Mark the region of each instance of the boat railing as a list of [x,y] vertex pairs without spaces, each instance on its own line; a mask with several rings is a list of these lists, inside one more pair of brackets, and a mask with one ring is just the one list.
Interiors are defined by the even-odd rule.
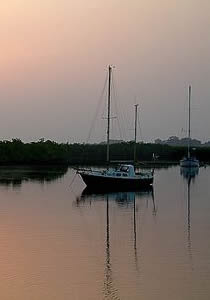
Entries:
[[90,168],[76,168],[76,171],[79,172],[89,172],[100,173],[103,171],[99,170]]
[[77,172],[82,171],[92,171],[92,169],[90,168],[74,168]]

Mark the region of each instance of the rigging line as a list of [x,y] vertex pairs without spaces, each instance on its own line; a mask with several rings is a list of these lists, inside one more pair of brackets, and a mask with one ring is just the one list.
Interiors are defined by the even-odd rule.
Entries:
[[120,115],[118,110],[117,95],[115,86],[115,82],[114,77],[112,82],[113,90],[113,97],[114,95],[113,100],[115,101],[113,101],[115,106],[117,122],[119,131],[120,139],[123,140],[122,136],[122,132],[120,124],[120,117],[119,119]]
[[77,171],[76,171],[71,182],[70,183],[69,187],[71,188],[72,185],[77,175]]
[[[114,99],[115,108],[117,116],[117,119],[119,131],[120,137],[122,140],[126,140],[126,136],[125,123],[127,126],[126,122],[126,119],[124,113],[123,102],[120,102],[120,106],[119,106],[119,102],[116,100],[119,99],[119,98],[116,91],[117,91],[116,86],[116,81],[114,77],[113,78],[113,93],[115,98]],[[118,108],[120,107],[121,109],[119,110]]]
[[127,120],[128,122],[128,120],[125,115],[125,111],[126,111],[124,108],[124,104],[122,101],[120,105],[121,109],[120,120],[121,124],[123,124],[124,137],[124,141],[127,140],[128,135],[127,132],[127,131],[129,127]]
[[[132,126],[131,127],[131,123],[132,122],[128,121],[128,114],[127,116],[125,112],[128,110],[126,109],[125,108],[123,101],[121,105],[122,109],[122,114],[123,124],[125,124],[125,128],[124,126],[125,133],[129,131]],[[125,140],[130,139],[129,136],[129,134],[125,134]]]
[[95,123],[97,116],[99,112],[100,107],[102,103],[103,98],[105,90],[107,84],[108,76],[106,76],[106,77],[102,91],[102,92],[99,99],[96,110],[94,116],[93,120],[92,121],[88,136],[87,140],[86,141],[86,145],[89,141],[91,136]]
[[[186,113],[188,109],[187,105],[188,101],[188,97],[186,95],[184,103],[184,111],[186,117]],[[183,119],[186,121],[184,121],[185,125],[185,138],[187,135],[188,121],[188,119],[187,118]]]
[[106,119],[107,121],[106,113],[107,115],[106,109],[107,111],[107,105],[106,101],[104,101],[103,110],[102,108],[101,115],[101,119]]
[[141,140],[143,143],[143,138],[141,125],[140,120],[139,113],[138,115],[138,119],[137,117],[139,130]]
[[74,196],[76,197],[76,194],[72,187],[73,183],[74,183],[75,179],[76,178],[78,173],[77,174],[77,169],[70,183],[69,187]]

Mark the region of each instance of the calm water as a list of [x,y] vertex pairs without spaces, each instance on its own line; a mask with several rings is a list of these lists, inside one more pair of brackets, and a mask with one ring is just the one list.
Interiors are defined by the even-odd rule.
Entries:
[[0,168],[0,298],[6,300],[42,300],[97,299],[188,300],[210,300],[210,167],[200,169],[198,174],[190,179],[180,173],[180,167],[156,170],[154,189],[146,192],[91,194],[83,190],[84,186],[80,178],[76,177],[71,188],[69,186],[74,177],[73,169],[57,168],[10,168]]

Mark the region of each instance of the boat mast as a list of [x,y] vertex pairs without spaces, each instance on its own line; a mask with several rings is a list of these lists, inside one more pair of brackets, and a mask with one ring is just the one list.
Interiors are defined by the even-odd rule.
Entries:
[[110,159],[109,157],[110,136],[110,111],[111,105],[110,107],[111,97],[111,78],[112,72],[112,68],[109,64],[108,73],[108,104],[107,121],[107,159],[106,159],[108,164]]
[[189,95],[188,93],[189,101],[189,108],[188,115],[189,113],[188,118],[188,123],[189,121],[188,126],[188,158],[190,158],[190,151],[191,135],[191,129],[190,131],[191,123],[190,113],[191,105],[191,84],[189,87]]
[[135,104],[135,123],[134,138],[134,165],[136,162],[136,146],[137,132],[137,122],[138,108],[138,104]]

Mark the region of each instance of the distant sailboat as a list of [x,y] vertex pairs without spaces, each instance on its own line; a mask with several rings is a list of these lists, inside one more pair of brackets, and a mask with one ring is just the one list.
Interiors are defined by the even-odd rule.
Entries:
[[[82,178],[85,184],[89,187],[96,189],[125,189],[136,188],[134,189],[142,188],[150,186],[153,182],[153,171],[144,171],[138,172],[140,173],[135,172],[135,167],[131,164],[121,164],[113,168],[108,167],[106,170],[102,170],[80,169],[76,171]],[[107,127],[107,165],[110,161],[110,152],[109,154],[110,146],[110,122],[111,116],[110,118],[111,104],[111,88],[112,72],[112,68],[113,67],[109,66],[108,71],[108,103],[107,118],[108,122]],[[135,125],[134,160],[134,164],[136,159],[136,131],[137,109],[138,104],[135,107]]]
[[186,168],[198,168],[199,166],[199,160],[192,156],[191,155],[191,121],[191,90],[191,86],[189,86],[189,93],[188,98],[189,96],[188,102],[189,100],[188,118],[188,150],[187,157],[184,157],[180,162],[180,166]]

